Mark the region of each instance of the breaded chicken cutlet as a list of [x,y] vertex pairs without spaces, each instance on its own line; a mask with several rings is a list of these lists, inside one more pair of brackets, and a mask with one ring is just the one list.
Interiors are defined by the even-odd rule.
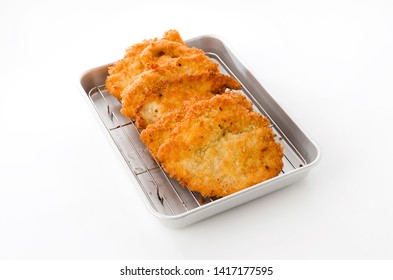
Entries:
[[[177,63],[158,67],[154,69],[148,70],[142,73],[131,83],[123,90],[122,108],[121,113],[126,116],[132,119],[137,119],[137,110],[138,108],[144,100],[147,92],[156,92],[165,88],[165,84],[169,85],[173,80],[172,84],[180,80],[187,84],[187,80],[192,80],[195,85],[203,88],[205,82],[217,84],[223,83],[227,84],[230,88],[239,89],[240,87],[237,81],[230,77],[223,78],[223,74],[219,73],[218,64],[212,61],[204,55],[199,55],[194,57],[178,58]],[[211,78],[207,79],[197,80],[193,75],[205,74]],[[217,82],[213,80],[217,78]]]
[[140,56],[144,49],[154,42],[158,42],[163,40],[168,41],[175,42],[180,45],[185,45],[185,44],[177,30],[170,30],[166,32],[161,40],[155,39],[149,40],[145,40],[130,47],[126,49],[126,53],[123,59],[116,62],[113,66],[109,67],[108,72],[109,75],[106,80],[105,84],[107,91],[121,101],[123,89],[134,80],[134,78],[146,70],[145,65],[141,62]]
[[138,128],[144,128],[149,124],[155,122],[161,115],[175,109],[179,109],[183,106],[183,102],[195,97],[203,98],[222,93],[227,89],[241,89],[240,84],[233,78],[220,73],[218,63],[212,61],[202,50],[186,46],[177,31],[171,30],[165,33],[163,39],[146,40],[129,48],[124,58],[109,68],[109,75],[106,81],[106,87],[108,91],[122,102],[121,114],[135,120]]
[[[197,102],[186,107],[183,112],[180,111],[170,119],[165,116],[156,123],[151,125],[141,133],[141,138],[169,175],[191,190],[200,192],[204,197],[223,197],[271,178],[277,176],[283,167],[282,159],[283,155],[282,146],[275,141],[268,119],[252,111],[251,103],[238,93],[230,93],[216,96],[209,99]],[[176,124],[173,120],[177,120]]]
[[[164,115],[155,123],[150,125],[145,129],[141,132],[140,137],[142,141],[146,146],[150,152],[153,157],[157,159],[157,154],[160,146],[168,140],[173,130],[183,119],[187,111],[187,108],[197,102],[202,100],[200,99],[197,100],[193,99],[184,103],[184,107],[178,110],[174,110]],[[231,94],[231,98],[246,109],[251,112],[252,110],[252,104],[241,94],[228,92],[223,95]]]
[[[136,112],[136,124],[138,128],[145,128],[150,124],[154,123],[163,115],[173,110],[184,108],[184,102],[194,99],[202,100],[210,98],[217,94],[221,94],[225,92],[227,88],[232,89],[240,89],[240,85],[232,78],[226,75],[211,72],[192,75],[184,75],[178,76],[170,80],[165,80],[158,82],[156,87],[144,91],[144,99],[138,105]],[[123,109],[127,108],[126,104],[123,104]]]

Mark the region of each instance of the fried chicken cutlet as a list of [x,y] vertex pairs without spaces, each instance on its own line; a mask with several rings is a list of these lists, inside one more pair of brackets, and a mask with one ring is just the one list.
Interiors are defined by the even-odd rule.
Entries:
[[140,56],[144,49],[154,42],[158,42],[162,40],[175,42],[180,45],[185,45],[185,44],[177,30],[169,30],[164,34],[163,39],[160,40],[156,39],[149,40],[145,40],[130,47],[126,49],[126,53],[123,59],[116,62],[113,66],[109,67],[108,72],[109,75],[106,80],[105,85],[108,92],[120,100],[121,100],[123,91],[129,83],[130,83],[140,74],[146,70],[145,65],[141,62]]
[[223,197],[271,178],[277,176],[283,167],[282,159],[283,155],[282,146],[275,141],[268,119],[252,111],[238,103],[233,97],[234,94],[222,94],[207,100],[203,100],[187,107],[185,116],[172,130],[169,137],[158,149],[157,158],[164,169],[172,177],[191,190],[200,192],[204,197]]
[[[226,75],[219,73],[217,64],[204,55],[191,58],[179,58],[177,65],[172,65],[146,71],[137,77],[124,91],[123,96],[121,113],[130,118],[139,120],[137,124],[141,129],[158,119],[158,117],[172,109],[178,109],[182,107],[183,101],[198,95],[202,98],[208,94],[210,95],[224,92],[226,88],[233,89],[241,89],[239,83],[234,79]],[[154,102],[159,104],[160,109],[155,108],[153,111],[149,109]]]
[[[159,149],[161,145],[167,141],[170,137],[171,133],[176,126],[182,121],[185,116],[188,107],[201,100],[198,97],[198,100],[193,99],[186,102],[184,102],[184,106],[182,109],[174,110],[168,113],[163,115],[157,122],[146,127],[141,133],[140,137],[142,141],[147,147],[153,157],[157,159],[157,154]],[[243,95],[236,93],[227,92],[223,95],[231,94],[231,98],[246,109],[251,112],[252,110],[252,105]]]
[[162,83],[155,89],[144,92],[144,99],[139,105],[136,111],[136,124],[138,128],[145,128],[150,124],[154,123],[163,115],[173,110],[184,108],[184,102],[194,99],[198,99],[201,100],[210,98],[217,94],[221,94],[225,92],[227,88],[232,89],[240,89],[240,86],[236,80],[226,75],[210,72],[212,73],[206,73],[191,75],[183,75]]

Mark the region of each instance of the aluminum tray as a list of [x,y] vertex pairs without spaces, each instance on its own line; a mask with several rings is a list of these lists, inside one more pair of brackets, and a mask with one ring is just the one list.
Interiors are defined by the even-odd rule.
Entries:
[[214,36],[202,36],[185,41],[188,46],[200,48],[213,60],[220,64],[220,70],[238,80],[242,86],[242,92],[254,103],[254,109],[270,119],[276,138],[284,147],[284,166],[282,172],[276,177],[226,197],[217,199],[203,198],[199,193],[193,192],[180,186],[177,181],[169,177],[152,158],[139,138],[139,132],[132,121],[120,114],[121,103],[106,91],[104,85],[109,64],[89,70],[80,77],[80,86],[83,93],[109,138],[129,173],[136,181],[136,185],[152,213],[167,225],[179,227],[187,225],[224,211],[286,186],[304,177],[308,172],[319,160],[320,152],[318,147],[290,118],[264,89],[251,73],[245,67],[222,40]]

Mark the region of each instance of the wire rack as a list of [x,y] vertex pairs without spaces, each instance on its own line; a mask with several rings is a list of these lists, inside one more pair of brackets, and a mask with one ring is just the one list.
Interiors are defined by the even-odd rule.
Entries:
[[[220,198],[205,198],[198,193],[181,186],[176,180],[170,177],[152,157],[140,139],[140,132],[135,125],[134,121],[124,116],[120,113],[121,105],[120,101],[107,92],[104,85],[100,85],[91,89],[88,94],[89,98],[101,119],[103,123],[131,171],[138,182],[141,189],[144,193],[151,206],[159,213],[170,216],[181,214],[210,203],[213,203]],[[242,92],[253,102],[254,110],[269,118],[276,141],[280,142],[284,148],[283,168],[281,172],[278,176],[303,166],[306,162],[268,115],[267,115],[262,106],[255,101],[245,87],[243,86]],[[233,76],[217,57],[210,57],[220,63],[220,71]]]

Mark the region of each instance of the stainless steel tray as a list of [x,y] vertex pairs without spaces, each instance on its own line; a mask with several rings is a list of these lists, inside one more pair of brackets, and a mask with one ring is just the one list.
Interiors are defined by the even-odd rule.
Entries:
[[169,177],[152,158],[139,138],[139,132],[131,120],[120,114],[121,103],[105,90],[104,83],[107,76],[107,69],[110,64],[91,69],[84,73],[80,79],[81,90],[115,148],[130,175],[136,180],[137,186],[152,213],[167,225],[180,227],[187,225],[224,211],[286,186],[304,177],[308,172],[319,160],[320,152],[318,147],[290,118],[264,89],[255,78],[245,67],[222,40],[214,36],[202,36],[186,41],[188,46],[200,48],[213,60],[219,63],[221,71],[237,79],[242,85],[242,92],[254,103],[254,109],[270,119],[276,138],[284,147],[284,166],[281,174],[276,177],[226,197],[217,199],[203,198],[199,193],[193,192],[180,186],[177,181]]

